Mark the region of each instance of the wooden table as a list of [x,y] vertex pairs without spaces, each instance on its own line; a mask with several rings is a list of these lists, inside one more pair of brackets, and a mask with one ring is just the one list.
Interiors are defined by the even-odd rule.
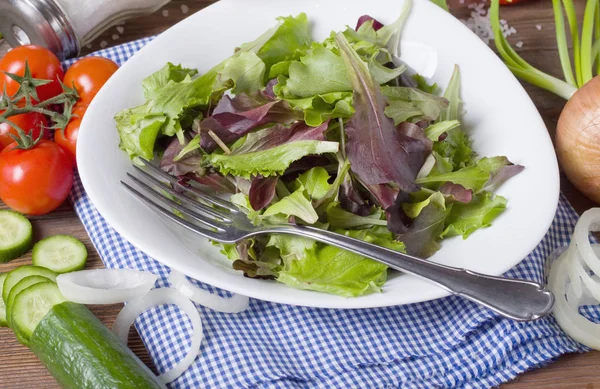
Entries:
[[[554,35],[552,6],[549,0],[530,0],[521,6],[502,7],[502,15],[518,32],[508,39],[513,45],[520,41],[524,43],[517,51],[531,64],[556,75],[561,75]],[[600,388],[600,351],[591,353],[564,356],[549,366],[525,373],[512,382],[502,386],[503,389],[534,389],[538,388],[587,389]],[[44,367],[29,350],[18,343],[10,330],[3,327],[0,331],[0,388],[54,388],[59,387]],[[193,1],[175,0],[154,14],[127,22],[106,32],[85,49],[85,53],[158,33],[184,18],[210,4],[212,0],[199,0]],[[74,235],[85,243],[90,253],[89,267],[94,268],[103,266],[91,242],[70,204],[64,204],[61,208],[49,215],[33,219],[36,240],[49,235],[62,233]],[[553,136],[558,117],[564,104],[563,100],[539,89],[526,85],[526,89],[542,114],[548,128]],[[562,189],[579,213],[595,205],[571,186],[565,178],[561,176]],[[119,305],[114,306],[92,307],[93,312],[107,325],[111,325],[120,309]],[[466,0],[463,5],[457,0],[450,0],[451,11],[458,17],[466,19],[471,11],[466,7],[473,0]],[[130,346],[143,361],[151,365],[148,355],[137,334],[130,342]],[[30,255],[9,264],[0,265],[0,272],[8,271],[14,267],[29,263]],[[580,17],[586,2],[576,1]]]

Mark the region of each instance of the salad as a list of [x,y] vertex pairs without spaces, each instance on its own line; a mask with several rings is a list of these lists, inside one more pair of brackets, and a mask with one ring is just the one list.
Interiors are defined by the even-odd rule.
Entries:
[[[292,223],[311,225],[424,258],[436,253],[443,239],[458,236],[466,239],[478,229],[487,227],[506,209],[507,199],[493,193],[499,185],[523,169],[503,156],[478,157],[461,125],[460,74],[457,66],[444,93],[399,61],[399,37],[411,3],[407,1],[397,22],[385,26],[369,16],[362,16],[355,28],[348,27],[320,42],[314,41],[306,14],[278,18],[279,23],[254,41],[240,45],[231,56],[201,76],[198,71],[169,63],[142,81],[145,104],[118,113],[115,118],[120,137],[120,146],[133,160],[158,158],[161,169],[179,178],[181,183],[204,186],[231,195],[230,199],[257,225]],[[293,287],[352,297],[380,291],[387,278],[388,266],[361,256],[305,238],[272,234],[246,240],[234,245],[215,243],[232,262],[232,266],[248,277],[275,280]]]

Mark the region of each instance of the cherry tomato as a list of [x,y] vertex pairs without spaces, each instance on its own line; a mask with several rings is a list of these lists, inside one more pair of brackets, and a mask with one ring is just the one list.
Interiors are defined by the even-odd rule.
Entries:
[[64,80],[65,85],[70,87],[74,85],[78,92],[83,103],[89,104],[108,79],[117,71],[118,65],[114,62],[108,59],[101,57],[87,57],[81,59],[72,65],[66,72]]
[[[44,132],[43,139],[49,139],[49,131],[43,128],[49,124],[46,118],[43,114],[36,112],[24,113],[26,114],[15,115],[8,118],[8,120],[15,124],[27,134],[31,134],[33,139],[37,139],[42,131]],[[15,141],[11,136],[12,135],[17,136],[17,132],[13,127],[6,123],[0,123],[0,150]]]
[[72,113],[73,117],[78,117],[76,118],[82,119],[89,105],[81,102],[77,102],[79,103],[76,103],[72,110]]
[[76,118],[71,120],[65,129],[64,132],[59,130],[55,131],[54,140],[58,145],[62,147],[64,151],[68,154],[74,166],[76,166],[76,146],[80,125],[81,123],[81,119]]
[[62,204],[67,197],[71,189],[73,181],[73,170],[71,161],[62,148],[52,141],[42,140],[30,149],[24,150],[16,148],[16,142],[9,145],[0,152],[0,200],[17,212],[30,215],[42,215],[50,212]]
[[[50,83],[36,88],[37,93],[40,101],[43,101],[62,93],[62,88],[58,80],[63,80],[64,74],[60,62],[56,55],[49,50],[40,46],[30,45],[19,46],[9,51],[0,62],[0,71],[16,74],[20,76],[24,76],[25,62],[27,61],[32,77],[40,79],[54,80]],[[0,72],[0,94],[5,86],[8,95],[12,96],[19,90],[19,84],[14,80]]]

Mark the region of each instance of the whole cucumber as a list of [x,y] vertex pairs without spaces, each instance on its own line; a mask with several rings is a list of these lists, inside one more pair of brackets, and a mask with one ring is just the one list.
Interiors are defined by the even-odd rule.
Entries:
[[167,388],[157,378],[118,337],[114,334],[84,305],[68,302],[64,302],[53,307],[43,318],[32,334],[30,346],[35,355],[40,359],[62,387],[68,389],[150,389]]

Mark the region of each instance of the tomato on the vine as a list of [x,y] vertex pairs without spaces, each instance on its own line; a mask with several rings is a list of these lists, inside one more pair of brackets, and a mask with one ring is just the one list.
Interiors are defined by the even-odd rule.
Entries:
[[[63,79],[64,73],[60,62],[56,55],[46,48],[34,45],[25,45],[16,47],[11,50],[4,56],[0,62],[0,71],[23,76],[25,71],[25,62],[29,66],[32,77],[39,79],[52,80],[51,83],[37,87],[36,90],[38,95],[39,101],[43,101],[58,95],[63,92],[59,80]],[[0,72],[0,93],[6,88],[7,96],[12,96],[17,93],[20,84],[6,75]]]
[[76,147],[79,130],[82,119],[76,118],[71,120],[67,126],[64,131],[58,130],[55,132],[54,139],[57,144],[62,147],[64,151],[68,154],[73,164],[76,165]]
[[[37,139],[42,131],[44,131],[43,138],[48,140],[49,134],[48,130],[43,130],[48,124],[47,118],[43,114],[36,112],[30,112],[28,113],[20,114],[9,117],[8,120],[16,125],[20,128],[27,134],[31,135],[32,139]],[[0,123],[0,150],[14,142],[13,136],[17,136],[18,133],[12,126],[7,123]]]
[[72,110],[72,117],[82,119],[89,105],[81,102],[77,102],[74,106]]
[[87,57],[79,60],[72,65],[66,72],[64,80],[65,85],[71,87],[74,85],[78,92],[83,103],[89,104],[108,79],[118,70],[119,66],[114,62],[109,59],[101,57]]
[[51,212],[63,203],[67,197],[71,189],[73,181],[73,166],[68,156],[56,143],[46,140],[42,140],[29,149],[19,149],[16,142],[9,145],[0,152],[0,200],[17,212],[30,215],[42,215]]

